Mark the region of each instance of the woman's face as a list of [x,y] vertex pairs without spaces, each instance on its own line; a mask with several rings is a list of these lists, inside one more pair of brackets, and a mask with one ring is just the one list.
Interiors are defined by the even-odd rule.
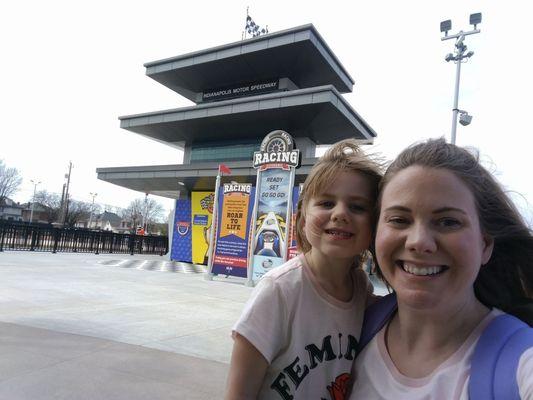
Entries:
[[397,293],[398,301],[418,309],[452,307],[474,301],[473,285],[482,264],[486,263],[490,258],[493,246],[492,240],[482,234],[473,195],[468,187],[457,177],[447,170],[416,166],[411,166],[397,173],[385,187],[383,191],[376,237],[376,251],[379,264],[385,278]]

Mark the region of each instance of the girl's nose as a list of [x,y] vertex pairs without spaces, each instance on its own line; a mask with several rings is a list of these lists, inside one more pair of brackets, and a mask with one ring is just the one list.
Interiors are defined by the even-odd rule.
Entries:
[[332,211],[332,214],[331,219],[335,222],[347,222],[348,220],[347,211],[348,213],[347,207],[343,204],[339,202],[335,206]]
[[416,252],[421,253],[431,253],[437,250],[437,246],[436,241],[434,237],[433,233],[430,228],[422,224],[418,224],[414,223],[407,231],[407,236],[405,246],[407,250]]

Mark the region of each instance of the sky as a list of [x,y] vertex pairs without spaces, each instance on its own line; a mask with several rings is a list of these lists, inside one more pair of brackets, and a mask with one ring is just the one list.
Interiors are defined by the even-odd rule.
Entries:
[[[73,164],[70,191],[74,199],[91,202],[91,193],[97,193],[95,203],[125,208],[131,201],[145,195],[97,179],[96,168],[122,166],[178,164],[182,158],[181,151],[119,128],[118,116],[189,106],[191,102],[145,75],[144,63],[241,40],[247,9],[255,22],[272,32],[312,23],[355,81],[354,92],[343,96],[379,135],[371,149],[391,159],[411,143],[432,137],[450,137],[455,76],[455,65],[444,60],[446,54],[453,52],[454,40],[441,41],[440,20],[452,19],[452,32],[471,30],[468,20],[470,13],[482,12],[481,33],[467,37],[465,44],[476,54],[462,66],[459,107],[473,115],[472,124],[457,129],[457,145],[478,148],[484,163],[508,190],[528,222],[533,221],[533,184],[529,164],[533,139],[530,117],[533,88],[531,46],[533,31],[530,27],[533,3],[525,0],[445,1],[286,1],[210,1],[195,2],[157,0],[145,1],[87,1],[4,1],[0,6],[0,99],[1,103],[0,156],[8,166],[17,168],[23,177],[23,184],[14,199],[23,203],[30,200],[35,187],[30,181],[41,182],[36,189],[60,193],[70,160]],[[170,211],[172,200],[154,197]]]

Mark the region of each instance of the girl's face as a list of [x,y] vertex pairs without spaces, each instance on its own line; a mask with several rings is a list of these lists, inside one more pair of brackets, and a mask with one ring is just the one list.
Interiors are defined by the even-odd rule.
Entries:
[[416,308],[452,307],[475,301],[473,285],[481,266],[490,260],[493,244],[492,240],[482,234],[473,195],[467,186],[450,171],[419,166],[411,166],[397,173],[383,190],[380,214],[376,237],[376,248],[377,258],[384,277],[395,290],[399,301]]
[[310,199],[305,211],[304,226],[304,233],[311,246],[311,256],[315,255],[333,261],[337,259],[352,260],[359,254],[369,247],[372,234],[372,211],[374,204],[373,193],[368,178],[359,173],[343,171],[339,174],[333,182],[318,196]]

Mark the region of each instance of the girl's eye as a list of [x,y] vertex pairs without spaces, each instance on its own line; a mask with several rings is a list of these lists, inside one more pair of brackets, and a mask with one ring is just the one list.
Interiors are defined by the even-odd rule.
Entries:
[[366,211],[366,207],[362,205],[358,204],[351,204],[349,207],[351,211],[356,212],[364,212]]
[[319,202],[318,201],[318,205],[321,207],[326,208],[331,208],[335,205],[334,204],[332,201],[324,200]]

